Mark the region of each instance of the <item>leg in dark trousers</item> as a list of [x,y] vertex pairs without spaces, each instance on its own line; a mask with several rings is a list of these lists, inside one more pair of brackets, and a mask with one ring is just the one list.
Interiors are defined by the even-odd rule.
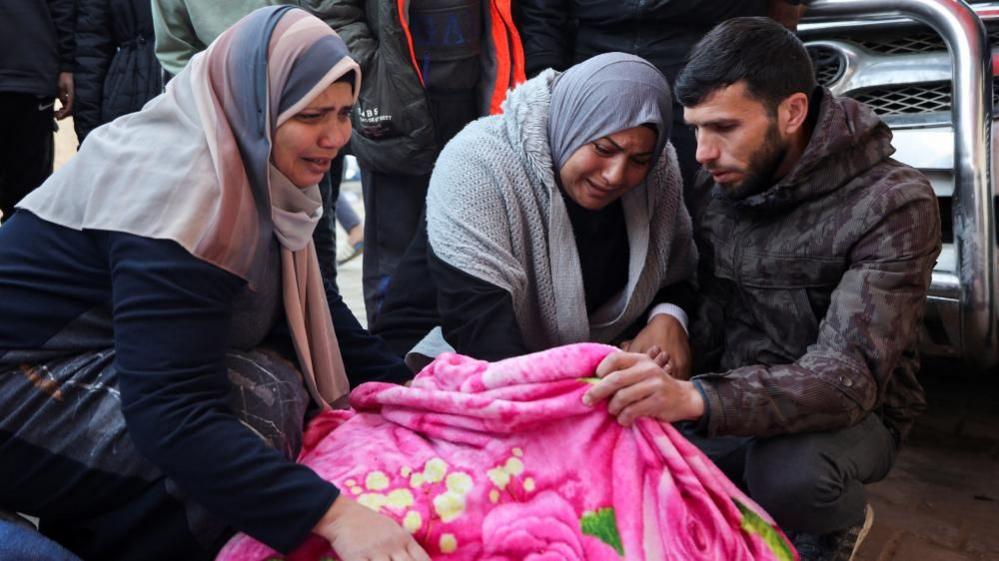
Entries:
[[326,280],[336,286],[337,275],[336,262],[336,229],[334,217],[337,213],[337,201],[339,197],[341,181],[343,174],[345,152],[341,151],[332,161],[330,170],[322,179],[318,185],[323,202],[323,217],[316,226],[313,236],[321,273]]
[[433,281],[427,260],[428,244],[425,211],[421,216],[417,232],[399,264],[375,322],[368,325],[371,333],[380,336],[398,356],[403,357],[434,327],[440,325],[441,321],[437,306],[437,287]]
[[878,416],[870,414],[857,425],[835,431],[806,433],[756,439],[731,437],[705,438],[683,431],[689,440],[703,451],[735,482],[741,486],[786,530],[816,534],[827,534],[862,523],[866,501],[865,484],[879,481],[887,475],[894,462],[897,446],[895,440]]
[[15,204],[44,181],[52,172],[54,147],[53,126],[53,99],[41,98],[32,94],[3,92],[0,96],[0,126],[4,130],[0,137],[0,210],[5,221],[13,213]]
[[430,175],[414,176],[382,174],[362,168],[361,173],[365,212],[365,223],[364,227],[365,245],[362,280],[368,325],[374,325],[392,277],[406,250],[416,233],[425,202]]

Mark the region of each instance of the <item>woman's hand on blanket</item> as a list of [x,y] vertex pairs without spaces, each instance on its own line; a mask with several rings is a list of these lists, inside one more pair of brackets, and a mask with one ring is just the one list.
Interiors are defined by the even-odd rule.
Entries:
[[381,515],[341,494],[334,502],[313,531],[328,540],[341,561],[430,561],[428,554],[420,547],[409,533],[388,517]]
[[[659,314],[652,318],[646,326],[633,339],[623,342],[620,346],[624,351],[650,354],[652,358],[661,363],[663,359],[659,354],[664,354],[669,366],[668,370],[671,375],[682,380],[690,379],[692,366],[691,355],[687,332],[676,318],[667,314]],[[655,355],[651,353],[656,349],[660,352]]]
[[677,379],[671,376],[654,359],[643,353],[616,352],[606,357],[597,367],[596,374],[601,380],[587,391],[583,398],[584,404],[592,406],[606,399],[608,412],[615,417],[622,426],[630,426],[638,417],[652,417],[664,422],[699,419],[704,413],[704,402],[700,393],[691,382]]

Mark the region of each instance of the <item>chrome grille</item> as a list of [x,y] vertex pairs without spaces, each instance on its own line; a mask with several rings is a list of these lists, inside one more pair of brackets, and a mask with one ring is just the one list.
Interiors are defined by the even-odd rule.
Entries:
[[[869,51],[883,55],[939,52],[947,50],[945,42],[937,33],[927,30],[901,34],[895,33],[886,35],[853,37],[850,41]],[[993,25],[987,24],[987,34],[990,45],[994,48],[999,47],[999,25]]]
[[950,111],[951,103],[951,87],[949,83],[940,84],[926,84],[903,86],[893,86],[881,87],[848,94],[852,97],[868,105],[881,116],[932,113]]
[[845,69],[845,62],[840,54],[835,50],[827,47],[813,46],[807,49],[812,61],[814,68],[817,82],[824,86],[828,86],[834,83],[841,78]]
[[[845,93],[869,105],[881,116],[900,116],[936,113],[949,113],[951,109],[951,83],[947,81],[915,84],[886,84],[876,87]],[[868,33],[834,38],[839,41],[850,42],[878,55],[885,56],[924,53],[939,53],[947,50],[944,40],[932,30],[924,28],[905,31],[893,30],[888,33],[877,35]],[[842,79],[846,68],[846,61],[843,54],[836,49],[825,46],[813,45],[806,47],[813,63],[817,82],[824,86],[832,86]],[[985,22],[990,45],[999,53],[999,23]],[[993,107],[999,109],[999,81],[993,81]]]
[[855,42],[867,50],[882,54],[901,54],[943,51],[948,50],[942,38],[933,32],[928,31],[896,36],[859,38]]
[[[869,89],[846,94],[851,97],[867,104],[880,116],[899,115],[908,115],[951,111],[951,82],[942,83],[890,86]],[[992,104],[994,108],[999,108],[999,81],[993,80]]]

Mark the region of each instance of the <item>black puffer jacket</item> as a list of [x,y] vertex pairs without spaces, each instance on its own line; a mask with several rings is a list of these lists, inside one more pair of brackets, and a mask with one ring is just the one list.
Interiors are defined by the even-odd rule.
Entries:
[[73,72],[75,0],[2,0],[0,4],[0,92],[12,92],[32,94],[42,97],[57,97],[59,72]]
[[[430,173],[441,148],[431,105],[424,86],[424,79],[417,65],[409,19],[410,2],[387,0],[303,0],[301,6],[322,19],[340,34],[362,71],[361,93],[352,113],[353,131],[350,147],[363,168],[389,174],[421,175]],[[523,52],[513,22],[509,0],[482,0],[483,24],[481,63],[482,71],[477,89],[480,96],[480,115],[497,114],[507,91],[524,79]]]
[[122,115],[139,110],[148,101],[162,91],[161,69],[154,53],[154,39],[150,2],[146,0],[79,0],[78,8],[75,82],[76,92],[74,123],[77,134],[81,143],[91,130]]
[[767,14],[768,0],[733,0],[723,1],[685,0],[621,0],[609,1],[577,0],[522,0],[518,3],[517,24],[523,43],[528,77],[548,67],[563,70],[576,63],[601,53],[620,51],[641,56],[659,68],[672,83],[683,64],[689,48],[718,22],[734,17]]

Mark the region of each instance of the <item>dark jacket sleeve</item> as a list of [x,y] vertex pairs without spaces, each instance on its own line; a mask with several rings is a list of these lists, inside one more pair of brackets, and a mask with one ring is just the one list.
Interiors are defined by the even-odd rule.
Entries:
[[788,364],[744,366],[725,372],[695,376],[704,395],[709,417],[704,427],[710,436],[728,434],[761,436],[828,430],[854,425],[875,408],[906,352],[915,341],[933,268],[941,248],[938,203],[929,185],[909,181],[896,184],[869,207],[864,235],[853,245],[849,267],[832,293],[830,305],[819,327],[818,339],[799,360]]
[[74,74],[75,95],[73,117],[74,126],[79,142],[82,143],[89,132],[100,125],[104,83],[115,49],[112,36],[111,19],[108,0],[79,0],[78,6],[76,40],[76,60]]
[[529,353],[516,319],[510,292],[475,277],[450,265],[437,257],[428,245],[427,256],[429,270],[438,290],[438,305],[444,337],[459,353],[483,360],[493,361]]
[[564,0],[523,0],[517,4],[517,26],[522,40],[525,58],[525,68],[527,76],[531,77],[550,67],[562,71],[571,65],[573,58],[574,23],[571,19],[571,2]]
[[104,242],[110,262],[116,357],[123,410],[129,432],[137,448],[194,499],[226,522],[278,550],[287,551],[301,544],[338,495],[338,490],[306,467],[295,463],[268,446],[239,422],[228,405],[230,386],[225,365],[226,337],[233,295],[244,286],[242,279],[193,257],[173,241],[149,239],[122,233],[108,233]]
[[[336,262],[335,217],[336,195],[334,191],[339,192],[340,177],[335,175],[337,167],[336,163],[339,159],[342,166],[342,159],[339,157],[334,159],[330,171],[318,184],[320,194],[322,201],[323,213],[314,229],[312,238],[314,243],[321,272],[324,280],[331,280],[336,286]],[[336,190],[333,186],[332,181],[336,181]],[[342,175],[342,167],[339,167],[340,172]]]
[[353,59],[360,65],[363,75],[367,75],[371,67],[371,61],[376,56],[378,43],[377,39],[369,26],[368,20],[365,11],[366,0],[304,0],[302,6],[321,19],[337,32],[347,45]]
[[48,0],[50,15],[55,28],[60,72],[73,72],[75,61],[75,37],[76,15],[76,0]]
[[670,303],[680,307],[687,314],[688,319],[693,317],[696,310],[697,300],[697,291],[693,282],[689,281],[682,281],[664,287],[658,292],[653,301],[646,310],[645,319],[647,319],[648,313],[657,305],[663,303]]

